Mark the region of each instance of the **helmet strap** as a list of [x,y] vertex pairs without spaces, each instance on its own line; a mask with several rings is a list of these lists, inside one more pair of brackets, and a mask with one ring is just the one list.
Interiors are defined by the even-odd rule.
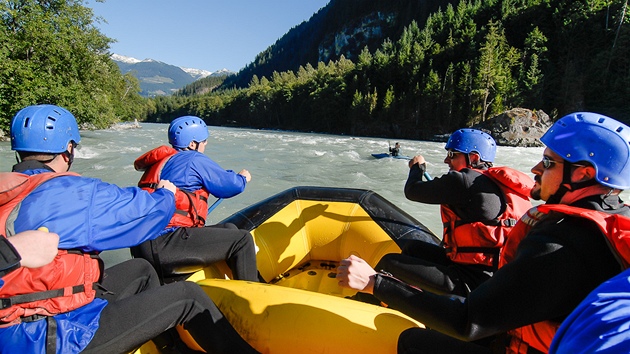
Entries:
[[70,151],[66,150],[66,151],[62,153],[68,160],[68,164],[67,171],[69,171],[72,164],[74,160],[74,144],[71,144],[71,146]]
[[[192,140],[187,147],[181,148],[176,148],[181,151],[187,150],[194,151],[198,151],[198,149],[200,145],[200,143],[196,141]],[[191,144],[195,143],[194,148],[191,148]]]
[[466,162],[466,166],[472,167],[472,166],[469,155],[467,152],[466,154],[464,154]]
[[[486,162],[481,160],[481,156],[476,153],[472,152],[471,153],[465,154],[466,163],[467,167],[473,168],[476,169],[487,169],[487,168],[492,166],[491,162],[490,165]],[[470,158],[470,154],[474,154],[478,156],[479,156],[479,158],[476,163],[472,163]]]
[[598,182],[593,178],[585,181],[577,182],[572,182],[571,178],[573,171],[573,166],[569,161],[564,160],[563,167],[563,179],[561,185],[558,189],[545,203],[552,204],[559,204],[562,198],[567,192],[581,189],[598,184]]

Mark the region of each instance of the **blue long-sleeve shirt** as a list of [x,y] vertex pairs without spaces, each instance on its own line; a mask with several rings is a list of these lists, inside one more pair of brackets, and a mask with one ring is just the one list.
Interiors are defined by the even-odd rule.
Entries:
[[[80,249],[84,251],[99,251],[123,248],[134,246],[155,237],[167,224],[175,210],[173,194],[168,190],[160,189],[151,194],[136,187],[122,188],[96,179],[77,176],[61,176],[45,182],[30,193],[22,202],[14,224],[15,233],[27,230],[33,230],[43,226],[59,235],[59,249]],[[102,310],[108,302],[98,298],[90,303],[75,310],[54,316],[58,326],[57,333],[57,353],[79,352],[89,343],[98,328],[98,321]],[[31,353],[44,353],[46,340],[46,321],[37,321],[0,328],[0,353],[26,352]],[[13,168],[19,172],[30,174],[49,172],[42,164],[42,168],[23,170]]]
[[161,179],[169,180],[179,188],[189,192],[193,192],[202,188],[217,198],[230,198],[244,191],[247,182],[245,177],[231,170],[225,170],[207,156],[196,151],[188,150],[181,151],[174,155],[167,161],[162,170],[160,175]]

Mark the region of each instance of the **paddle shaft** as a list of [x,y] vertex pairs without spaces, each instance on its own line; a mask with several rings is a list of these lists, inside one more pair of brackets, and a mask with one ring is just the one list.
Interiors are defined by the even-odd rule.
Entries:
[[225,198],[218,198],[208,209],[208,214],[214,210],[224,199]]

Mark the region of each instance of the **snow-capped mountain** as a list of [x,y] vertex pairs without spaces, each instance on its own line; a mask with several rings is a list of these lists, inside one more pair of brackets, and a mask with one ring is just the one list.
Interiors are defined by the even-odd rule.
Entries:
[[212,75],[216,76],[233,74],[234,73],[226,69],[222,69],[215,72],[211,72],[206,70],[190,68],[184,68],[172,65],[151,59],[146,59],[142,60],[117,54],[112,54],[111,57],[118,66],[123,74],[129,72],[139,80],[141,89],[141,95],[146,96],[150,96],[169,95],[189,84],[199,79]]
[[209,76],[213,74],[213,72],[201,69],[187,68],[181,67],[182,70],[186,72],[192,76],[197,78],[201,78]]
[[111,57],[114,61],[121,62],[129,64],[134,64],[140,62],[141,60],[135,58],[124,56],[117,54],[112,54]]

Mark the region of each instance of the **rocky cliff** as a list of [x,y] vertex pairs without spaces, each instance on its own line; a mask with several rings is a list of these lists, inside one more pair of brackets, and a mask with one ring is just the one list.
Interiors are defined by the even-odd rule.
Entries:
[[515,108],[494,117],[472,127],[490,133],[496,141],[498,145],[529,147],[543,146],[539,139],[548,129],[553,123],[549,116],[541,110],[532,110],[521,108]]

